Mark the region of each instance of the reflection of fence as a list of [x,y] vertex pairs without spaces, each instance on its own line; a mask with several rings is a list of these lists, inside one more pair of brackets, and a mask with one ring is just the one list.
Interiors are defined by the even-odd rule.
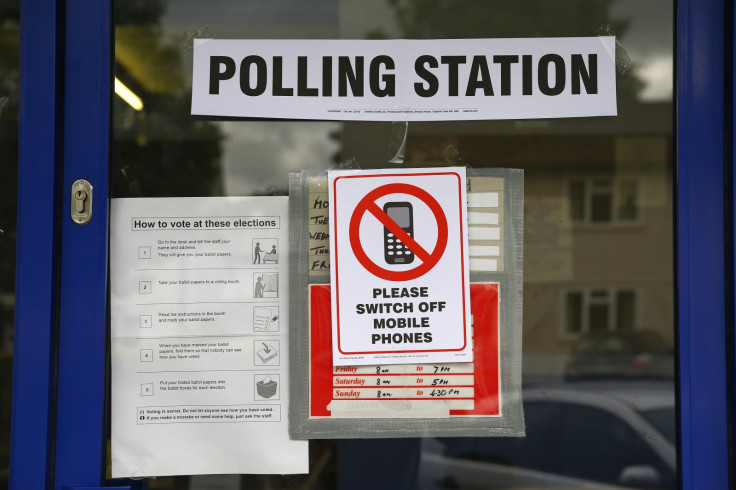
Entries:
[[278,274],[263,274],[262,279],[263,279],[264,289],[263,288],[264,293],[274,293],[278,292]]
[[263,254],[263,263],[269,263],[267,262],[274,263],[278,263],[278,254],[274,252],[275,253],[267,253]]

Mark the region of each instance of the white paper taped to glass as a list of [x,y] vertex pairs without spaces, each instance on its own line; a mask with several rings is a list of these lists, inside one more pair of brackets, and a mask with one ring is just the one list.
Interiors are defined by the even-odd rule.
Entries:
[[615,37],[553,38],[416,40],[237,40],[195,39],[194,48],[191,113],[196,115],[296,119],[402,121],[554,118],[616,115]]

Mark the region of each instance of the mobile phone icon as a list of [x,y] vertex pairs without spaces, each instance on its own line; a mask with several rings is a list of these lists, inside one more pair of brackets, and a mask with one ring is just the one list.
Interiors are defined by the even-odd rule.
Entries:
[[[413,252],[396,237],[388,228],[384,227],[384,257],[387,264],[407,264],[413,262],[414,258]],[[413,208],[410,202],[389,202],[384,204],[383,211],[405,232],[414,239],[413,218]]]

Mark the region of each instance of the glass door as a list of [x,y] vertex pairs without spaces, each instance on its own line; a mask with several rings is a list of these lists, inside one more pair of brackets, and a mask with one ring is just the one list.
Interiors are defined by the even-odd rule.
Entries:
[[141,105],[114,96],[111,151],[112,197],[224,196],[288,194],[288,172],[341,167],[382,168],[394,153],[392,123],[207,119],[190,116],[192,38],[239,39],[289,39],[498,38],[615,35],[619,116],[599,118],[408,123],[402,166],[413,168],[453,165],[522,168],[525,173],[525,246],[523,376],[527,438],[503,438],[311,441],[311,473],[302,477],[197,476],[156,479],[157,488],[205,488],[217,481],[224,488],[298,487],[387,488],[399,480],[403,488],[502,488],[548,484],[677,487],[676,430],[674,228],[674,2],[492,2],[364,2],[344,0],[320,2],[218,3],[115,4],[115,78],[138,95]]
[[[719,131],[700,122],[724,106],[715,101],[705,109],[694,102],[703,89],[690,78],[688,59],[681,64],[676,92],[675,58],[723,41],[713,31],[724,6],[660,0],[644,4],[624,0],[565,2],[454,2],[330,0],[315,2],[137,2],[116,1],[112,6],[84,1],[66,5],[64,171],[61,203],[77,179],[87,179],[95,189],[92,221],[80,227],[62,213],[60,296],[54,482],[59,485],[132,484],[107,480],[109,422],[108,213],[109,198],[287,195],[288,173],[340,167],[381,168],[398,153],[407,168],[452,165],[525,169],[525,245],[523,377],[527,438],[430,438],[391,440],[310,440],[310,472],[306,475],[170,476],[135,483],[151,488],[392,488],[458,488],[519,488],[543,485],[675,488],[696,488],[706,480],[716,489],[728,480],[725,386],[725,297],[722,175],[723,141],[713,137]],[[192,39],[417,39],[586,36],[616,35],[618,116],[599,118],[409,123],[404,145],[396,145],[395,123],[222,119],[191,116]],[[708,163],[693,159],[703,148],[713,152]],[[706,473],[701,461],[713,460]],[[706,389],[712,405],[702,403]]]

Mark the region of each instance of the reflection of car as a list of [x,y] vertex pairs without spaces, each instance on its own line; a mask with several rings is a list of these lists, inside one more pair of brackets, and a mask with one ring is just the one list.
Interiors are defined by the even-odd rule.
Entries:
[[616,382],[609,381],[601,383],[579,383],[570,388],[531,389],[524,392],[524,407],[526,423],[526,438],[460,438],[426,439],[422,441],[420,476],[421,487],[427,489],[479,489],[552,486],[567,488],[582,486],[589,488],[633,487],[640,488],[676,488],[675,409],[673,383],[661,381],[638,381]]
[[649,378],[672,378],[674,374],[674,363],[673,350],[658,333],[650,331],[637,331],[633,332],[596,332],[581,337],[574,345],[568,357],[565,369],[565,378],[569,380],[578,379],[626,378],[636,377]]

